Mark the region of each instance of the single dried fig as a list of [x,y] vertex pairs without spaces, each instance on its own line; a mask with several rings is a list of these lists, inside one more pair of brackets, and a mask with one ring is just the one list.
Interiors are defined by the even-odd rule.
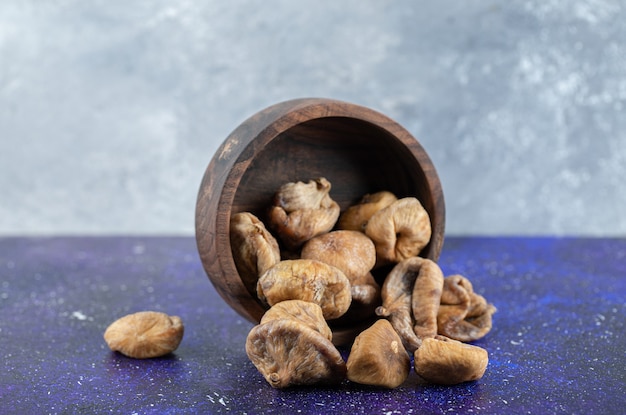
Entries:
[[270,227],[276,230],[278,236],[288,250],[296,250],[305,242],[313,237],[330,231],[336,223],[340,213],[340,207],[330,196],[331,183],[326,178],[319,178],[306,183],[302,182],[288,183],[280,187],[274,198],[273,205],[270,209],[269,214]]
[[416,256],[429,243],[431,236],[431,228],[429,216],[417,198],[407,197],[398,200],[374,214],[370,219],[365,229],[366,235],[371,238],[376,247],[377,257],[377,266],[389,263],[396,263],[408,258]]
[[393,202],[397,200],[397,197],[392,193],[388,191],[381,191],[376,193],[364,195],[358,204],[348,207],[340,216],[337,225],[337,229],[351,230],[363,232],[369,220],[375,213],[391,204]]
[[299,300],[286,300],[275,304],[261,317],[260,325],[274,320],[287,319],[298,322],[316,331],[329,340],[332,340],[332,332],[324,318],[321,307],[317,304],[311,302]]
[[278,319],[253,327],[247,338],[245,347],[248,357],[273,388],[285,388],[296,385],[338,384],[346,377],[346,365],[340,353],[330,341],[318,332],[298,322],[287,319]]
[[410,358],[402,344],[402,340],[387,320],[381,319],[376,321],[373,325],[359,334],[354,341],[347,362],[347,379],[357,383],[388,388],[394,388],[400,386],[407,378],[410,371]]
[[256,286],[259,276],[272,266],[280,261],[280,251],[278,243],[265,226],[256,216],[248,212],[241,212],[232,215],[230,222],[230,235],[231,249],[236,267],[243,283],[250,293],[256,295]]
[[419,273],[414,285],[412,293],[412,312],[414,320],[414,331],[418,338],[422,341],[427,338],[434,338],[438,333],[437,318],[444,282],[444,277],[441,269],[438,264],[431,260],[424,260],[420,266]]
[[474,292],[471,282],[466,278],[460,275],[453,275],[445,278],[441,300],[437,318],[438,333],[450,338],[461,341],[468,342],[482,338],[489,332],[492,326],[492,316],[496,310],[494,306],[486,301],[484,297]]
[[165,313],[150,311],[143,311],[124,316],[110,324],[104,334],[104,338],[110,349],[121,353],[132,358],[143,359],[164,356],[176,350],[182,339],[184,332],[184,326],[179,316],[169,316]]
[[401,338],[404,346],[411,353],[420,347],[423,338],[431,337],[437,334],[436,320],[443,283],[443,276],[438,265],[431,260],[419,257],[413,257],[402,261],[393,268],[385,280],[381,289],[382,305],[376,309],[376,314],[387,318]]
[[313,302],[321,306],[325,320],[337,319],[347,311],[351,303],[351,293],[349,279],[338,269],[320,261],[305,259],[297,259],[295,260],[283,260],[266,271],[259,279],[257,286],[257,293],[259,298],[271,306],[282,301],[296,299]]
[[336,230],[313,238],[304,244],[300,256],[305,259],[315,259],[333,266],[341,270],[351,283],[352,307],[362,317],[363,313],[372,314],[375,307],[380,303],[380,287],[370,272],[376,262],[376,252],[373,242],[361,232],[345,230]]
[[362,277],[371,271],[375,264],[376,258],[376,252],[374,244],[371,239],[361,232],[346,230],[337,230],[314,237],[307,242],[302,246],[301,257],[307,259],[313,259],[321,261],[340,269],[346,276],[352,282]]
[[422,345],[414,352],[414,363],[416,373],[427,382],[445,385],[451,385],[480,379],[484,375],[488,362],[488,354],[486,350],[477,346],[466,344],[440,335],[435,338],[428,338],[423,340]]

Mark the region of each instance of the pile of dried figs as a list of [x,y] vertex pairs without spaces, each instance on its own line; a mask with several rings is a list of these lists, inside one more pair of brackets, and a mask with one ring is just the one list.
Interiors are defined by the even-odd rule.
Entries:
[[[230,235],[233,258],[241,278],[248,291],[269,307],[258,325],[251,330],[246,341],[246,354],[272,387],[281,388],[297,385],[337,384],[346,379],[361,384],[392,388],[400,386],[409,376],[412,355],[416,373],[428,383],[453,384],[482,378],[488,362],[487,350],[468,343],[484,336],[491,328],[495,307],[474,291],[470,280],[460,275],[444,277],[438,263],[418,256],[431,239],[430,217],[416,197],[399,198],[387,191],[364,195],[359,203],[341,212],[338,204],[330,197],[331,183],[323,177],[307,182],[286,183],[277,190],[265,222],[250,212],[234,213],[231,218]],[[373,321],[354,338],[346,361],[333,343],[331,327],[346,327],[364,321]]]

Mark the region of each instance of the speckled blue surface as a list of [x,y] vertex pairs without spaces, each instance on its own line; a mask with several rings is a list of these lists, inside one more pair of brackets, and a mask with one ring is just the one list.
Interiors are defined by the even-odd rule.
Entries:
[[[479,381],[452,387],[421,385],[413,371],[404,385],[394,390],[378,390],[346,382],[336,389],[310,388],[281,391],[270,388],[245,356],[244,340],[252,324],[239,317],[219,298],[202,269],[193,238],[142,237],[2,238],[0,242],[0,413],[122,413],[126,414],[229,413],[419,414],[434,413],[626,414],[626,334],[626,239],[516,238],[447,238],[440,262],[445,274],[462,273],[473,281],[475,289],[498,307],[492,331],[477,344],[487,349],[491,359],[485,376]],[[101,335],[108,324],[126,313],[148,309],[182,316],[187,330],[180,348],[170,357],[142,361],[129,359],[109,351]]]

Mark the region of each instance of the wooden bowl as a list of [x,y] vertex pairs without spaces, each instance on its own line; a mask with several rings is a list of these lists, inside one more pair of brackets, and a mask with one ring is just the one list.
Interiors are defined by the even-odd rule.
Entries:
[[[266,108],[245,121],[229,135],[216,152],[206,170],[198,194],[195,219],[197,247],[206,273],[221,297],[239,314],[254,323],[258,323],[266,310],[265,306],[246,289],[239,276],[231,252],[228,223],[232,214],[247,211],[252,212],[266,223],[266,212],[276,191],[283,183],[326,177],[332,184],[331,197],[344,209],[360,200],[364,194],[388,189],[399,197],[413,196],[419,199],[429,214],[432,227],[432,239],[420,255],[436,261],[439,257],[444,239],[445,210],[442,189],[436,170],[424,149],[408,131],[386,116],[367,108],[335,100],[310,98],[287,101]],[[334,342],[340,343],[351,338],[355,330],[350,327],[334,327]]]

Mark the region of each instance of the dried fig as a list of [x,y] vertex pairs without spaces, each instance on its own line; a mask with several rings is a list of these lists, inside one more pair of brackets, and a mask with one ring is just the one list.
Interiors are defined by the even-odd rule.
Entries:
[[352,282],[362,277],[372,270],[375,264],[376,258],[376,252],[374,244],[371,239],[366,236],[361,232],[346,230],[337,230],[317,236],[306,242],[302,248],[301,255],[302,258],[319,260],[340,269],[348,278]]
[[[380,288],[370,272],[376,262],[376,252],[373,242],[361,232],[344,230],[336,230],[313,238],[304,244],[301,253],[301,258],[319,260],[340,269],[350,281],[353,306],[357,308],[357,304],[367,306],[378,305],[380,298]],[[360,312],[365,311],[360,307]]]
[[477,340],[485,336],[490,330],[492,326],[492,316],[497,309],[486,301],[484,297],[474,292],[471,282],[466,278],[460,275],[453,275],[445,278],[442,296],[437,318],[438,333],[453,339],[466,342]]
[[318,332],[329,340],[332,340],[332,332],[324,318],[320,305],[311,302],[299,300],[287,300],[274,304],[261,318],[260,325],[274,320],[287,319],[298,322]]
[[382,298],[382,305],[376,309],[376,314],[387,318],[401,338],[404,346],[411,353],[419,347],[423,338],[434,336],[437,329],[436,320],[443,283],[443,276],[439,267],[435,262],[419,257],[412,257],[397,264],[391,271],[383,284],[381,292]]
[[302,182],[288,183],[280,187],[274,198],[273,205],[270,209],[269,215],[270,227],[276,230],[278,236],[288,250],[296,250],[305,242],[313,237],[330,231],[336,223],[340,213],[340,207],[330,196],[331,183],[326,178],[319,178],[306,183]]
[[410,371],[410,358],[402,344],[402,340],[387,320],[380,319],[357,336],[352,346],[347,362],[347,376],[349,380],[362,384],[392,388],[400,386],[407,378]]
[[280,261],[280,250],[277,241],[266,228],[264,224],[254,215],[248,212],[241,212],[232,215],[230,222],[230,235],[231,249],[236,267],[241,279],[245,286],[251,294],[256,294],[256,286],[259,276],[272,266]]
[[420,266],[419,273],[414,285],[412,293],[412,312],[414,320],[414,331],[418,338],[422,341],[427,338],[433,338],[438,334],[437,317],[442,293],[443,289],[444,279],[443,273],[438,265],[434,261],[428,260],[424,260]]
[[366,226],[371,217],[378,211],[386,207],[398,199],[393,193],[386,191],[381,191],[376,193],[364,195],[358,204],[348,207],[340,216],[337,225],[337,229],[351,230],[364,232]]
[[451,385],[480,379],[484,375],[488,362],[488,354],[486,350],[476,346],[467,344],[441,336],[424,339],[421,346],[414,352],[414,363],[416,373],[427,382],[445,385]]
[[428,214],[419,201],[413,197],[408,197],[397,200],[374,214],[370,219],[365,229],[366,235],[371,238],[376,247],[377,259],[377,266],[389,263],[396,263],[408,258],[417,256],[430,240],[432,231]]
[[313,302],[321,306],[325,320],[337,319],[347,311],[351,303],[351,293],[349,280],[339,269],[319,261],[307,259],[297,259],[295,260],[283,260],[266,271],[259,279],[257,286],[257,293],[259,298],[271,306],[281,301],[295,299]]
[[278,319],[253,327],[247,338],[245,347],[248,357],[273,388],[286,388],[290,386],[299,385],[338,384],[346,377],[346,365],[340,353],[330,341],[318,332],[295,321],[286,319]]
[[184,328],[182,321],[179,316],[170,316],[162,312],[148,311],[143,311],[121,317],[108,326],[104,334],[104,338],[110,349],[121,353],[132,358],[143,359],[164,356],[176,350],[183,338]]

